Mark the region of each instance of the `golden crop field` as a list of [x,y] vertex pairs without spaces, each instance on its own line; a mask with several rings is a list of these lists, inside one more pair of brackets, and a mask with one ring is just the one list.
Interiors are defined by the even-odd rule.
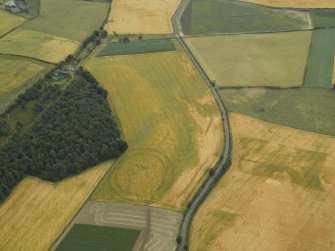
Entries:
[[302,85],[305,69],[307,62],[312,32],[308,31],[300,32],[289,32],[258,34],[224,35],[216,36],[194,37],[186,38],[186,42],[189,47],[211,79],[216,81],[217,86],[276,86],[285,87]]
[[291,251],[300,250],[334,250],[335,244],[335,138],[330,136],[312,133],[269,123],[239,114],[230,114],[230,123],[232,128],[233,142],[233,162],[228,172],[220,181],[200,208],[192,223],[190,241],[190,250],[194,251],[219,250],[287,250]]
[[111,11],[108,22],[105,27],[105,28],[109,33],[116,32],[120,34],[164,34],[173,33],[171,19],[181,0],[143,0],[139,1],[135,0],[114,0],[112,3]]
[[277,7],[302,8],[335,8],[335,1],[333,0],[239,0],[241,1],[266,5]]
[[122,202],[130,202],[164,207],[177,210],[182,210],[201,182],[208,174],[208,170],[213,167],[221,153],[223,145],[223,135],[221,117],[215,101],[203,80],[181,48],[177,46],[177,51],[169,52],[91,58],[85,66],[96,77],[99,82],[109,93],[109,99],[119,118],[124,135],[129,147],[127,151],[112,167],[93,195],[94,200]]
[[63,38],[57,37],[44,33],[36,31],[25,29],[21,29],[19,28],[0,39],[0,53],[25,56],[34,58],[52,63],[57,63],[62,60],[66,58],[66,56],[74,52],[79,46],[79,42],[77,42]]
[[0,10],[0,36],[1,36],[10,31],[19,25],[25,22],[27,20],[23,18],[9,13],[8,12],[1,9]]
[[36,77],[43,71],[45,67],[41,64],[34,63],[30,60],[16,59],[4,56],[0,56],[0,112],[14,100],[18,93],[19,93],[26,87],[28,82]]
[[54,184],[31,177],[25,178],[16,188],[5,202],[0,205],[0,233],[1,239],[0,246],[0,250],[29,250],[40,251],[48,250],[57,238],[70,222],[80,208],[85,202],[90,194],[112,163],[110,161],[104,163],[81,174],[68,179],[62,182]]

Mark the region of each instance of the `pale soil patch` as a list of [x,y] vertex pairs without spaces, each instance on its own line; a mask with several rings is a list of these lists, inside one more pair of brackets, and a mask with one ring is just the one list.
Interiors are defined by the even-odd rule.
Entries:
[[143,0],[139,1],[135,0],[114,0],[112,4],[111,11],[108,22],[105,27],[105,28],[109,33],[116,32],[120,34],[162,34],[173,33],[171,19],[176,9],[180,2],[180,0]]
[[0,53],[16,55],[25,56],[38,59],[52,63],[57,63],[62,60],[66,58],[66,56],[73,53],[80,46],[79,42],[74,41],[67,39],[50,35],[46,33],[25,29],[18,29],[3,37],[0,41]]
[[151,207],[127,204],[102,202],[88,201],[50,251],[55,250],[61,241],[74,224],[85,224],[132,229],[138,229],[142,231],[132,251],[138,251],[142,250],[151,251],[167,251],[176,249],[176,236],[177,236],[182,218],[182,214],[169,210]]
[[[223,143],[223,133],[220,113],[210,92],[198,73],[183,51],[177,45],[177,51],[171,52],[91,58],[86,65],[88,69],[109,92],[110,101],[116,112],[121,123],[121,127],[129,146],[128,151],[117,161],[96,190],[92,198],[96,200],[138,203],[168,208],[178,210],[183,210],[191,196],[200,185],[202,180],[208,175],[208,169],[213,167],[221,154]],[[206,100],[207,104],[200,104],[198,100]]]
[[[335,206],[335,137],[306,132],[273,124],[237,114],[230,114],[233,139],[233,163],[227,174],[221,180],[200,208],[194,219],[191,229],[190,250],[213,251],[222,250],[333,250],[335,246],[335,218],[334,214]],[[316,187],[316,179],[321,181]]]
[[297,86],[302,84],[307,61],[312,32],[308,31],[290,32],[263,34],[220,35],[216,36],[191,37],[185,39],[188,46],[208,75],[211,80],[215,80],[217,86],[222,86],[226,87],[233,86],[278,86],[282,87]]
[[245,2],[255,3],[272,6],[277,7],[281,7],[300,8],[335,8],[335,1],[333,0],[242,0]]
[[81,174],[68,179],[62,182],[54,184],[31,177],[25,178],[15,189],[10,196],[0,207],[0,233],[1,239],[0,246],[0,250],[26,250],[43,251],[48,249],[65,228],[86,200],[92,191],[113,162],[106,162]]

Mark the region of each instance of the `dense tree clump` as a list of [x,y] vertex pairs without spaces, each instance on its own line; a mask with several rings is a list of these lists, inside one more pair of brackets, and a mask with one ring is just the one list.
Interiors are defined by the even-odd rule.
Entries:
[[[51,87],[57,94],[51,98],[56,98],[33,124],[30,129],[20,133],[15,133],[6,144],[0,147],[0,202],[8,195],[13,187],[27,175],[33,175],[51,181],[56,181],[77,173],[102,161],[117,157],[127,149],[127,144],[120,137],[120,132],[116,123],[111,116],[111,111],[107,101],[107,92],[99,86],[93,76],[81,69],[78,76],[73,80],[62,90],[55,87]],[[38,84],[19,97],[14,106],[22,104],[27,100],[39,97],[42,87]],[[0,133],[6,134],[6,124],[0,124]]]

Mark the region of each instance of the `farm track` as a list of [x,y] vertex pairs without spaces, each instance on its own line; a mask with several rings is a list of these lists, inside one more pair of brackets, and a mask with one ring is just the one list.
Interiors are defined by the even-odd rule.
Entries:
[[174,33],[178,41],[192,62],[199,72],[202,77],[205,81],[214,97],[217,104],[221,112],[224,130],[225,139],[224,148],[222,155],[215,171],[213,175],[208,179],[205,182],[201,187],[192,200],[186,212],[182,223],[180,235],[182,238],[179,248],[181,251],[187,242],[188,234],[191,221],[194,214],[211,189],[214,184],[220,179],[221,175],[225,170],[229,168],[226,164],[228,162],[231,150],[230,135],[230,131],[228,118],[226,110],[222,101],[215,87],[210,80],[207,75],[185,43],[180,35],[180,30],[177,21],[178,16],[181,17],[182,13],[183,7],[187,5],[188,0],[182,0],[175,13],[172,18],[172,22]]

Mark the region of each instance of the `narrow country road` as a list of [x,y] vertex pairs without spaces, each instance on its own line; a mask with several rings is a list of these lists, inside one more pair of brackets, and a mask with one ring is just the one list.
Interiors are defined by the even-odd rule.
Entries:
[[195,196],[192,201],[187,211],[183,220],[180,235],[182,238],[182,240],[178,247],[181,251],[187,242],[188,234],[191,221],[194,214],[196,210],[202,201],[206,196],[207,192],[211,189],[212,185],[215,184],[220,177],[223,172],[225,168],[229,168],[230,167],[225,165],[229,158],[231,145],[230,142],[230,132],[228,118],[226,110],[220,97],[214,85],[213,86],[211,81],[192,53],[187,46],[180,35],[180,30],[178,27],[178,23],[183,11],[185,6],[191,1],[187,0],[182,0],[175,13],[172,18],[172,21],[174,33],[178,41],[193,63],[207,84],[216,101],[221,113],[223,122],[225,143],[224,144],[224,149],[219,163],[217,168],[214,173],[210,178],[206,180],[201,189]]

